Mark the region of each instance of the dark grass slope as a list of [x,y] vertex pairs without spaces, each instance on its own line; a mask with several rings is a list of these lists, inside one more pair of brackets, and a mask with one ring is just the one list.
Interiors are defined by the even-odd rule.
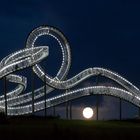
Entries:
[[132,139],[130,140],[140,139],[140,123],[138,120],[137,122],[133,121],[95,121],[69,120],[53,119],[38,117],[40,118],[32,117],[22,117],[20,118],[9,118],[5,120],[5,123],[1,123],[0,126],[0,140],[5,139],[14,139],[23,140],[29,139],[33,140],[37,139],[42,140],[49,140],[53,139],[58,140],[72,140],[76,139],[85,140],[97,140],[95,139],[104,140],[104,139],[111,140],[123,140],[128,139],[126,140]]

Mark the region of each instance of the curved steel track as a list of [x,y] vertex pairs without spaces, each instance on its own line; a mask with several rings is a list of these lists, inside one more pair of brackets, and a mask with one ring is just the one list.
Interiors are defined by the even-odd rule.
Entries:
[[[71,78],[66,80],[67,75],[70,67],[71,62],[71,58],[70,47],[68,42],[65,37],[61,32],[54,28],[46,26],[42,26],[37,28],[31,32],[27,40],[26,48],[9,55],[4,58],[0,63],[0,78],[6,77],[7,82],[12,82],[18,84],[16,88],[6,94],[7,98],[7,111],[8,115],[20,115],[32,113],[32,92],[21,94],[25,90],[27,85],[27,78],[20,75],[12,74],[12,73],[32,66],[34,72],[46,85],[46,89],[45,91],[43,86],[37,89],[35,89],[34,94],[35,103],[34,104],[34,111],[39,111],[45,109],[45,102],[47,108],[63,103],[69,100],[71,100],[85,96],[96,94],[109,95],[117,97],[122,98],[130,102],[139,107],[140,107],[140,90],[135,86],[127,80],[118,74],[109,70],[102,68],[95,67],[93,68],[89,68],[79,73]],[[58,72],[55,77],[49,76],[42,68],[39,64],[39,62],[46,58],[49,53],[49,46],[41,46],[35,47],[35,41],[41,36],[50,36],[57,40],[61,49],[63,58],[61,66]],[[81,82],[89,78],[98,75],[100,75],[110,79],[121,85],[122,88],[113,87],[107,86],[94,86],[81,88],[74,90],[70,90]],[[46,94],[50,94],[53,90],[57,89],[65,90],[63,94],[48,98],[47,97],[46,101],[42,100],[40,98],[44,96],[44,92],[46,91]],[[0,108],[3,112],[5,109],[5,100],[3,94],[0,98]],[[70,89],[69,92],[65,92],[66,89]],[[40,101],[39,101],[35,99],[40,99]]]

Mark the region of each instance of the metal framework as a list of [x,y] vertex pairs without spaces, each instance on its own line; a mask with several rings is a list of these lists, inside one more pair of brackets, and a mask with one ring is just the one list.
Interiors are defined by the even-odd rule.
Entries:
[[[5,83],[10,82],[16,83],[17,87],[11,91],[0,96],[0,110],[7,112],[7,115],[20,115],[27,114],[45,109],[71,100],[85,96],[97,94],[100,95],[109,95],[121,98],[126,100],[130,102],[139,107],[140,107],[140,90],[135,86],[127,80],[118,74],[107,69],[96,67],[87,69],[79,73],[70,79],[66,79],[70,66],[71,62],[71,58],[70,47],[68,42],[65,37],[61,32],[54,28],[46,26],[42,26],[37,28],[31,32],[27,40],[26,48],[11,54],[5,57],[0,63],[0,78],[4,78],[6,80]],[[46,36],[44,35],[50,36],[57,40],[61,49],[63,57],[62,63],[60,68],[56,76],[52,77],[47,74],[39,64],[39,63],[49,55],[49,46],[41,46],[35,47],[35,43],[37,39],[41,36]],[[27,93],[21,94],[26,89],[27,83],[27,78],[23,76],[16,75],[14,72],[27,68],[28,67],[32,67],[33,71],[46,85],[43,86],[37,89],[33,89],[31,92]],[[121,85],[122,88],[113,87],[109,86],[98,86],[85,87],[74,90],[70,89],[77,85],[84,80],[94,76],[97,76],[100,75],[110,79]],[[58,90],[60,89],[65,91],[62,94],[43,100],[38,101],[37,99],[43,99],[40,97],[46,96],[56,89]],[[68,88],[68,92],[65,92]]]

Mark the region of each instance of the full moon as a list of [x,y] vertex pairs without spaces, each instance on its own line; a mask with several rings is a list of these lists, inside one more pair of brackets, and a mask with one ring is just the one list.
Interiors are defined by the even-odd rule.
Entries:
[[87,119],[93,118],[92,117],[94,114],[93,109],[89,107],[87,107],[83,109],[83,117]]

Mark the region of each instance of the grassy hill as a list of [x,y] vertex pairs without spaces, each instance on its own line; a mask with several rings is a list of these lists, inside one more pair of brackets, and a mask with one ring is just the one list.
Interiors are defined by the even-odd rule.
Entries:
[[65,140],[72,140],[76,139],[85,140],[91,139],[95,140],[97,139],[102,140],[106,139],[111,140],[118,140],[123,139],[121,140],[129,139],[133,140],[138,139],[140,138],[140,122],[130,121],[95,121],[89,120],[91,121],[75,120],[68,120],[54,119],[34,118],[11,118],[6,121],[6,124],[0,124],[0,140],[3,138],[4,139],[16,139],[20,140],[25,139],[23,140],[29,139],[33,140],[38,139],[43,140],[49,140],[53,139],[58,140],[56,139]]

